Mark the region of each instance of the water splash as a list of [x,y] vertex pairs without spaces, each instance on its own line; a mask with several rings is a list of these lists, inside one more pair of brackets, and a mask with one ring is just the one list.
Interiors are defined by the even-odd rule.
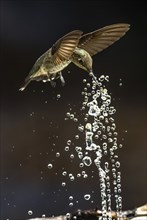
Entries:
[[[112,100],[111,96],[105,86],[105,82],[109,82],[109,76],[101,75],[97,80],[96,78],[90,83],[85,79],[83,80],[84,88],[82,92],[83,100],[81,110],[83,113],[83,124],[78,124],[77,129],[80,133],[75,136],[75,139],[78,140],[82,134],[84,138],[82,147],[78,146],[75,147],[75,150],[80,160],[79,167],[90,166],[94,164],[97,168],[99,176],[100,187],[101,195],[102,217],[103,220],[112,219],[110,214],[111,210],[112,202],[115,202],[115,206],[118,217],[121,217],[122,208],[121,185],[121,178],[120,165],[119,158],[117,153],[118,149],[122,147],[122,144],[118,144],[117,134],[115,120],[112,116],[116,113],[116,109],[112,105]],[[67,112],[66,114],[67,118],[65,119],[73,120],[78,123],[78,118],[75,113]],[[88,176],[86,173],[81,175],[79,172],[76,177],[80,177],[87,178]],[[84,195],[85,200],[90,200],[91,196],[88,194]],[[72,182],[75,178],[71,173],[69,176]],[[94,159],[90,154],[92,151],[95,154]]]

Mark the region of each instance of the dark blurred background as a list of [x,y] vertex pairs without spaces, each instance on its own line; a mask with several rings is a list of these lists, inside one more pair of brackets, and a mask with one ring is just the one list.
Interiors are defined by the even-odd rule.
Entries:
[[[61,87],[59,80],[55,89],[48,83],[32,82],[23,93],[18,90],[36,59],[50,47],[59,38],[70,31],[78,28],[86,33],[113,23],[131,23],[131,28],[127,35],[111,47],[94,57],[94,72],[97,76],[103,74],[110,75],[110,81],[107,87],[112,94],[113,104],[117,110],[115,117],[119,138],[123,143],[123,148],[118,151],[121,163],[122,183],[123,209],[130,209],[145,203],[147,196],[147,166],[146,161],[147,153],[146,149],[147,145],[146,92],[146,63],[147,15],[143,1],[110,1],[88,0],[70,1],[63,0],[33,1],[1,0],[0,6],[1,20],[1,109],[1,153],[0,157],[1,165],[1,215],[1,219],[21,220],[29,218],[28,211],[32,210],[32,217],[41,217],[42,213],[47,216],[63,214],[80,208],[84,209],[100,207],[101,201],[99,191],[98,175],[95,174],[94,178],[68,183],[66,188],[61,187],[61,183],[64,179],[61,174],[61,169],[73,173],[79,172],[78,161],[70,162],[69,155],[65,153],[64,148],[68,139],[74,140],[77,124],[63,120],[71,105],[75,112],[80,110],[82,98],[81,93],[83,86],[82,82],[83,78],[89,78],[85,72],[71,64],[63,73],[66,83],[65,87]],[[93,203],[83,200],[83,194],[93,192]],[[75,199],[79,201],[70,209],[68,205],[70,195],[74,195]],[[53,169],[49,170],[47,166],[48,162],[53,164]],[[60,152],[61,156],[56,159],[56,152]],[[57,100],[57,94],[61,94],[61,98]],[[118,86],[122,78],[122,87]],[[96,173],[94,166],[92,170]],[[89,168],[87,172],[92,172]]]

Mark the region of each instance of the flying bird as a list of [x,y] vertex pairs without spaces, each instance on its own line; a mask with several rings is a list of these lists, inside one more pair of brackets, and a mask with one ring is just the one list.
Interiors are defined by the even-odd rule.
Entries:
[[30,82],[34,80],[41,81],[45,82],[50,81],[51,85],[54,86],[56,85],[55,79],[60,78],[62,86],[65,82],[65,81],[62,75],[62,70],[68,66],[71,62],[80,68],[81,68],[88,72],[95,79],[96,79],[93,73],[92,64],[92,56],[100,52],[108,47],[121,38],[129,29],[130,25],[123,23],[119,23],[104,27],[95,31],[82,35],[84,33],[80,30],[75,30],[69,33],[58,40],[56,42],[53,46],[37,59],[31,70],[26,78],[24,83],[20,90],[23,91]]

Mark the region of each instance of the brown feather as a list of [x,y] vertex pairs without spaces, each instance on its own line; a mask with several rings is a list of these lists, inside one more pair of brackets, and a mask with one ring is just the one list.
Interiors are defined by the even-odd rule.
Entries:
[[68,60],[69,60],[72,54],[79,42],[79,40],[83,32],[79,30],[74,30],[61,38],[53,45],[51,53],[52,53],[52,59],[55,65],[57,65],[63,61]]
[[115,25],[110,25],[105,27],[81,36],[78,47],[81,48],[85,50],[92,56],[105,49],[121,38],[121,37],[125,35],[125,34],[129,29],[130,24],[113,24]]

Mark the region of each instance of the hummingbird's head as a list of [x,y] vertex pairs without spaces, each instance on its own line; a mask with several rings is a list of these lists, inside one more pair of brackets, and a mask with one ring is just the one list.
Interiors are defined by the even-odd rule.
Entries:
[[84,57],[83,56],[81,60],[79,60],[79,61],[83,69],[87,71],[88,73],[92,72],[92,60],[91,56],[87,53]]

